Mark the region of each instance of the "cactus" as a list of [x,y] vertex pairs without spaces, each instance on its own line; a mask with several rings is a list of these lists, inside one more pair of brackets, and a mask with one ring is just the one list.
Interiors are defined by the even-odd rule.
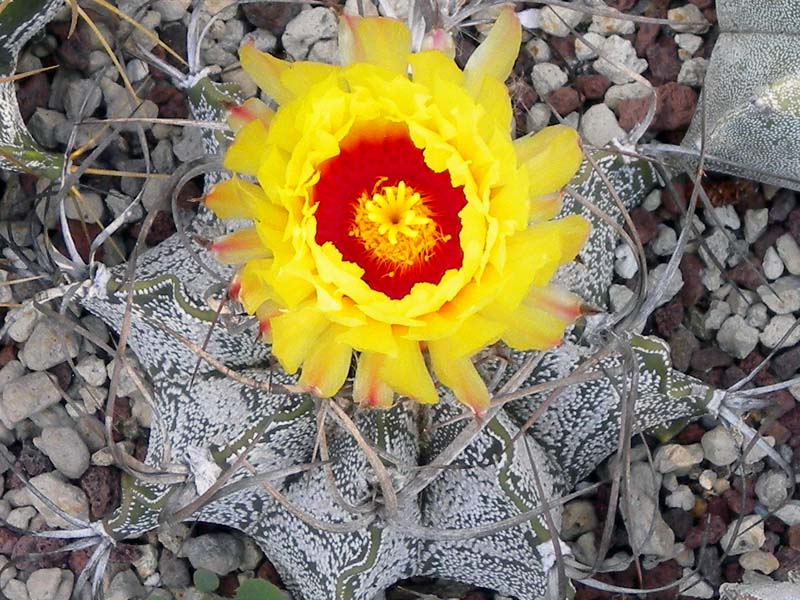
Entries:
[[[482,375],[493,384],[496,403],[482,421],[465,417],[451,395],[442,389],[439,404],[429,408],[401,402],[387,411],[361,409],[346,400],[318,400],[297,391],[294,379],[272,364],[269,346],[256,341],[255,324],[225,309],[225,284],[231,274],[216,264],[198,237],[219,226],[204,212],[187,227],[189,235],[175,235],[140,256],[131,277],[127,264],[109,271],[99,264],[77,288],[74,299],[125,337],[152,387],[153,426],[142,478],[132,469],[124,476],[122,504],[115,514],[86,531],[100,538],[103,551],[114,541],[138,536],[165,523],[191,518],[238,528],[258,541],[298,600],[323,598],[367,600],[400,579],[421,575],[456,579],[528,600],[558,593],[558,560],[570,551],[553,535],[560,522],[560,504],[580,479],[616,450],[621,431],[667,430],[716,408],[718,399],[713,389],[671,368],[668,345],[655,338],[605,329],[603,313],[584,320],[561,347],[543,354],[488,350],[481,358]],[[611,252],[618,238],[613,226],[587,209],[568,201],[563,211],[583,213],[595,226],[579,262],[561,270],[559,279],[598,308],[605,307],[612,273]],[[0,19],[0,44],[5,50],[7,73],[12,72],[21,44],[61,6],[63,0],[15,0]],[[649,163],[602,151],[593,158],[629,206],[638,205],[657,182]],[[9,115],[0,142],[37,174],[59,177],[63,165],[56,156],[18,154],[37,151],[20,120],[11,84],[1,84]],[[189,91],[192,114],[197,120],[218,120],[237,93],[214,83],[194,64],[190,76],[178,82]],[[572,183],[576,197],[586,197],[612,221],[621,221],[622,214],[598,171],[587,162]],[[210,130],[205,137],[207,153],[214,153],[226,138]],[[10,20],[25,5],[30,23]],[[627,418],[631,399],[636,399],[632,422]]]

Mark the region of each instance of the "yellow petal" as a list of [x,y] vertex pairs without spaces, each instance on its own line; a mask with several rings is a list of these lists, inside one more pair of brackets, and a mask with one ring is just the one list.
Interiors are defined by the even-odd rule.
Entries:
[[253,120],[239,130],[225,156],[223,164],[228,169],[235,172],[251,176],[256,176],[265,156],[267,149],[266,141],[267,137],[267,132],[261,120]]
[[501,13],[486,38],[473,53],[464,68],[466,88],[470,90],[477,90],[485,76],[491,77],[503,83],[510,74],[520,49],[521,39],[521,25],[512,7],[507,7]]
[[561,238],[561,265],[573,260],[580,251],[589,235],[591,231],[591,226],[585,218],[579,215],[571,215],[551,222],[557,229]]
[[205,206],[215,214],[219,219],[249,219],[253,217],[247,203],[243,199],[241,195],[241,184],[257,187],[242,181],[236,177],[217,183],[206,195],[204,201]]
[[531,198],[530,203],[529,223],[536,223],[552,219],[560,212],[563,201],[563,192],[559,191],[551,194]]
[[284,87],[296,98],[305,95],[312,86],[325,79],[339,70],[337,66],[328,64],[308,61],[297,61],[299,62],[289,63],[290,67],[282,72],[280,80]]
[[238,132],[242,127],[255,119],[259,119],[267,128],[275,112],[271,109],[262,101],[259,98],[253,97],[246,100],[243,104],[232,107],[229,111],[228,116],[228,123],[234,132]]
[[285,313],[271,319],[271,325],[273,340],[273,353],[279,361],[286,372],[291,374],[295,373],[312,351],[322,333],[329,326],[329,322],[321,312],[311,306]]
[[342,15],[339,24],[339,50],[341,65],[347,65],[359,62],[365,62],[380,66],[400,75],[406,75],[407,57],[411,49],[411,37],[408,28],[399,20],[380,17],[361,17]]
[[215,253],[218,260],[224,264],[243,264],[251,260],[258,259],[268,258],[272,256],[271,252],[262,242],[255,228],[246,228],[234,232],[217,241],[211,245],[210,249]]
[[485,77],[477,86],[474,95],[476,102],[485,110],[486,114],[483,118],[487,132],[492,128],[510,132],[513,116],[508,90],[504,83],[493,78]]
[[546,128],[533,135],[525,136],[514,141],[514,146],[517,154],[518,164],[529,170],[529,195],[533,197],[550,194],[559,190],[570,181],[577,171],[583,158],[578,133],[573,129],[563,125],[555,125]]
[[370,321],[367,325],[346,328],[339,336],[339,341],[352,347],[360,351],[374,352],[393,356],[397,354],[397,343],[393,334],[391,325],[384,323],[374,321]]
[[421,404],[435,404],[438,400],[438,395],[430,374],[426,365],[418,342],[398,338],[398,351],[396,357],[386,356],[380,369],[380,377],[398,394],[406,396]]
[[384,355],[368,352],[362,352],[358,360],[353,391],[355,402],[363,405],[384,408],[391,407],[394,396],[393,390],[389,386],[381,377],[380,373],[385,359]]
[[432,88],[437,81],[448,81],[457,85],[461,85],[464,77],[463,73],[458,67],[452,58],[440,52],[431,50],[410,54],[407,59],[411,68],[413,81],[427,87]]
[[302,61],[293,63],[279,59],[269,54],[257,50],[251,41],[241,46],[239,54],[242,67],[261,89],[279,105],[285,104],[307,92],[309,88],[338,70],[334,65]]
[[273,292],[270,287],[266,284],[265,276],[271,269],[273,265],[273,259],[259,259],[248,262],[241,270],[238,279],[238,292],[236,296],[243,305],[246,312],[250,314],[254,314],[258,308],[267,300],[273,299]]
[[449,344],[445,341],[429,342],[428,348],[433,369],[439,379],[443,384],[452,389],[456,398],[479,416],[485,413],[490,403],[490,398],[486,386],[469,357],[463,356],[459,357],[454,354]]
[[270,320],[280,314],[280,308],[275,302],[268,300],[263,303],[257,310],[255,313],[259,321],[259,329],[260,339],[266,343],[272,343],[272,333]]
[[482,349],[498,341],[508,326],[504,323],[498,322],[477,314],[463,320],[458,330],[453,335],[436,342],[446,345],[450,354],[456,358],[472,356]]
[[352,347],[337,342],[338,332],[337,326],[330,326],[320,337],[304,362],[298,384],[314,395],[325,398],[332,397],[340,390],[346,379],[349,371],[352,354]]
[[257,50],[253,42],[248,42],[241,47],[239,52],[240,62],[243,69],[264,92],[277,103],[281,105],[286,103],[293,99],[293,95],[281,82],[281,74],[290,67],[290,63],[263,52]]
[[566,323],[543,310],[523,303],[514,311],[508,315],[509,328],[503,335],[503,341],[512,348],[519,350],[545,350],[559,344],[563,338]]
[[561,287],[553,285],[542,287],[532,287],[529,291],[524,301],[526,305],[538,308],[546,312],[567,324],[572,324],[581,314],[582,299],[578,296]]

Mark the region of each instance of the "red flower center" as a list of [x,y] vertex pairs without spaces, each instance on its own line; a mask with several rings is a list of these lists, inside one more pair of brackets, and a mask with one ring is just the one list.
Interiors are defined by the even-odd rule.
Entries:
[[333,243],[345,260],[359,265],[364,271],[363,280],[373,289],[384,293],[392,299],[402,299],[417,282],[438,283],[447,270],[461,267],[463,257],[459,239],[461,224],[458,214],[466,203],[463,188],[451,186],[449,172],[436,173],[425,164],[422,151],[414,146],[404,126],[373,124],[351,132],[340,145],[340,154],[319,165],[320,178],[314,188],[317,227],[316,240],[318,244]]

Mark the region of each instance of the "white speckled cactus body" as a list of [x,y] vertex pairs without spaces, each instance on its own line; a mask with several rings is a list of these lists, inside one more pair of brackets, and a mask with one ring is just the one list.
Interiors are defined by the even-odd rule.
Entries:
[[[295,382],[271,361],[269,346],[256,341],[255,326],[246,327],[239,315],[225,315],[209,336],[228,276],[198,240],[221,227],[206,215],[187,223],[188,236],[174,236],[140,256],[131,282],[124,266],[108,271],[101,267],[79,290],[76,300],[120,333],[130,301],[128,346],[137,357],[152,388],[154,421],[145,462],[153,471],[177,473],[166,481],[125,475],[121,508],[101,525],[115,541],[135,537],[174,519],[191,518],[238,528],[256,539],[298,600],[368,600],[398,580],[421,575],[448,578],[490,588],[521,599],[538,599],[557,592],[556,558],[567,551],[549,526],[559,527],[560,499],[617,448],[628,393],[637,395],[632,431],[667,428],[707,413],[714,390],[671,369],[668,346],[658,339],[627,334],[610,344],[598,327],[601,317],[580,324],[568,342],[548,353],[510,353],[501,348],[485,352],[479,364],[498,401],[482,422],[463,415],[459,405],[442,389],[438,406],[424,408],[405,401],[388,410],[364,410],[343,399],[333,402],[286,391]],[[563,210],[583,213],[595,226],[578,262],[561,272],[560,279],[598,308],[606,305],[617,235],[612,227],[587,209],[568,203]],[[602,152],[594,156],[628,206],[639,204],[657,181],[649,164]],[[63,0],[14,0],[7,11],[26,6],[36,16],[27,24],[0,16],[0,44],[4,44],[6,72],[11,72],[21,44],[59,8]],[[219,120],[223,104],[234,96],[206,78],[199,78],[189,96],[197,120]],[[621,217],[605,182],[587,163],[571,185],[614,221]],[[19,118],[10,83],[2,86],[10,112],[0,140],[19,161],[36,148]],[[25,164],[40,175],[52,175],[61,157],[43,154]],[[207,150],[212,154],[222,140],[218,133],[207,134]],[[580,370],[587,378],[566,387],[561,382]],[[195,370],[201,346],[206,356]],[[213,268],[201,269],[197,259]]]

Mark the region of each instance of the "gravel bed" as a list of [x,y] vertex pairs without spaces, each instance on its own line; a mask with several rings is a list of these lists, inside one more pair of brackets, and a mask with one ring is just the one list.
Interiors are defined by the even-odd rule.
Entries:
[[[650,588],[669,584],[698,569],[701,579],[647,598],[713,598],[722,582],[786,581],[800,573],[800,504],[795,483],[765,453],[708,418],[688,425],[666,444],[649,437],[633,441],[629,505],[618,512],[607,557],[597,557],[612,491],[608,484],[565,506],[562,533],[578,560],[614,571],[596,576],[619,586]],[[108,354],[21,303],[45,286],[33,280],[0,287],[0,321],[5,323],[0,344],[0,444],[15,468],[0,470],[0,515],[9,526],[0,528],[0,566],[16,561],[0,573],[0,590],[11,600],[66,600],[90,555],[85,550],[49,554],[64,544],[18,531],[56,529],[64,522],[24,487],[20,473],[67,513],[94,520],[110,515],[120,502],[120,476],[100,429],[113,363]],[[796,377],[800,368],[800,327],[793,329],[800,311],[800,210],[795,193],[728,177],[709,177],[703,182],[714,208],[698,210],[693,222],[699,237],[692,241],[672,282],[660,281],[684,223],[670,192],[655,190],[631,216],[646,253],[650,281],[669,290],[646,328],[669,341],[677,369],[719,387],[729,387],[755,370],[774,349],[781,348],[746,386],[763,386]],[[583,14],[563,8],[524,10],[524,44],[511,81],[517,132],[534,132],[555,121],[550,108],[579,130],[587,144],[600,147],[627,134],[648,110],[647,89],[629,74],[640,73],[656,87],[657,109],[646,138],[678,144],[692,117],[716,34],[714,0],[611,0],[608,5],[628,13],[688,22],[683,32],[652,24]],[[205,595],[193,587],[193,572],[202,568],[221,576],[220,594],[231,597],[241,579],[259,577],[282,585],[274,569],[255,544],[243,534],[201,524],[181,524],[116,547],[105,576],[107,600],[138,598],[199,600]],[[133,107],[107,54],[82,22],[71,38],[66,11],[22,54],[20,72],[59,63],[60,68],[19,82],[20,107],[35,139],[47,149],[64,150],[77,118],[128,116]],[[220,79],[238,83],[249,96],[257,91],[238,66],[236,54],[240,43],[251,39],[259,49],[297,58],[332,62],[336,54],[336,14],[329,6],[302,7],[294,3],[236,4],[230,0],[206,0],[207,12],[223,11],[200,49],[204,61],[222,67]],[[25,249],[44,231],[56,232],[57,214],[35,195],[43,186],[30,176],[2,173],[0,179],[1,282],[16,279],[8,238]],[[158,206],[164,179],[85,176],[84,204],[66,204],[70,228],[84,257],[99,227],[81,222],[88,213],[105,225],[118,216],[144,186],[144,208]],[[768,408],[747,414],[747,420],[790,465],[800,467],[800,386],[770,394]],[[187,118],[186,98],[160,70],[134,58],[125,69],[144,97],[136,116]],[[114,441],[142,460],[153,417],[133,382],[123,377],[113,413]],[[115,3],[184,54],[190,0],[119,0]],[[159,124],[146,128],[153,171],[166,175],[204,152],[196,129]],[[425,580],[406,582],[385,593],[388,600],[419,598],[502,600],[493,592],[452,583]],[[139,139],[132,130],[102,154],[104,168],[141,172],[145,164]],[[619,310],[632,295],[638,269],[631,250],[624,243],[617,248],[611,305]],[[101,259],[113,266],[132,249],[144,212],[140,210],[101,250]],[[146,243],[152,247],[176,231],[170,213],[161,211]],[[108,39],[122,40],[123,29],[102,10],[91,13]],[[104,343],[112,338],[98,318],[78,315],[83,327]],[[457,57],[463,62],[476,45],[473,30],[458,38]],[[577,600],[617,597],[578,585]],[[671,182],[686,204],[692,191],[686,177]],[[102,125],[79,127],[76,144],[87,142]],[[147,38],[136,32],[128,34],[163,59],[167,56]],[[201,195],[201,180],[184,188],[182,203]],[[587,483],[607,479],[611,465],[605,464]],[[629,71],[596,57],[597,48]],[[401,15],[408,2],[391,1]],[[587,43],[578,40],[569,28],[578,28]]]

